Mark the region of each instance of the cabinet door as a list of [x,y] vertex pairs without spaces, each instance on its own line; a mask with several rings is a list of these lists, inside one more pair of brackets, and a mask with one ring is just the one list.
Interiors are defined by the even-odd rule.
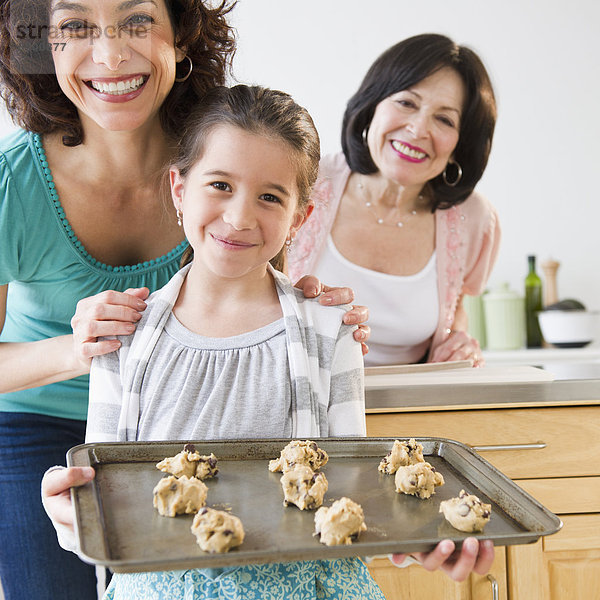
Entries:
[[560,533],[540,540],[536,544],[508,547],[507,552],[507,563],[510,600],[594,600],[600,598],[600,529],[600,514],[563,516],[564,526]]
[[402,568],[394,567],[387,558],[378,558],[369,563],[369,570],[388,600],[496,600],[493,594],[493,581],[498,591],[497,600],[508,600],[506,579],[505,556],[505,548],[500,547],[496,549],[495,559],[490,572],[491,579],[487,576],[471,575],[467,581],[460,583],[454,582],[444,573],[440,571],[432,573],[427,571],[418,565]]

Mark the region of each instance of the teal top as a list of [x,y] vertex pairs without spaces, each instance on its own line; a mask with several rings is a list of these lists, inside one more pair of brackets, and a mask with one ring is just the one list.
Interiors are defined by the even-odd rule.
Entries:
[[[79,300],[109,289],[119,290],[147,286],[151,292],[165,285],[178,269],[181,256],[188,244],[184,241],[165,255],[139,264],[113,267],[99,262],[88,253],[73,231],[61,205],[46,158],[41,136],[21,130],[0,141],[0,285],[8,284],[7,312],[0,342],[28,342],[72,333],[70,322]],[[87,417],[88,375],[54,384],[7,394],[0,394],[0,411],[37,413],[51,416],[83,420]],[[72,185],[79,185],[75,173]]]

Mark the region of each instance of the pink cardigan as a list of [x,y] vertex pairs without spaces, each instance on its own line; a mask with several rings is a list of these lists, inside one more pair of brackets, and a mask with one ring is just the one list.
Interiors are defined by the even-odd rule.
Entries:
[[[433,336],[429,356],[448,336],[455,317],[457,305],[463,294],[478,295],[483,292],[496,259],[500,240],[500,230],[498,216],[493,206],[479,194],[473,193],[461,204],[446,210],[437,210],[435,214],[436,237],[435,241],[440,311],[438,326]],[[321,160],[319,177],[313,192],[312,199],[315,206],[313,213],[297,234],[288,257],[288,270],[291,280],[295,281],[303,275],[314,272],[334,222],[339,204],[351,172],[342,153],[326,156]]]

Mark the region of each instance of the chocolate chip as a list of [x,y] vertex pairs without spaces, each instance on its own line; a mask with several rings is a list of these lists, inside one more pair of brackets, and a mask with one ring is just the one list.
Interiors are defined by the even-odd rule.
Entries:
[[191,453],[195,453],[196,449],[194,444],[186,444],[184,447],[184,451]]
[[484,518],[488,518],[490,515],[490,511],[486,510],[484,511],[483,511],[482,515]]
[[216,466],[217,462],[217,460],[211,457],[209,457],[207,462],[211,468],[214,468]]
[[203,515],[207,513],[209,508],[205,507],[201,509],[200,514]]
[[177,487],[177,482],[176,484],[175,482],[171,484],[169,488],[172,491],[176,491],[178,486]]
[[228,536],[233,535],[233,531],[227,529],[222,532],[224,534],[222,535],[226,535]]
[[310,448],[315,451],[317,451],[318,447],[316,443],[314,442],[313,441],[310,445]]

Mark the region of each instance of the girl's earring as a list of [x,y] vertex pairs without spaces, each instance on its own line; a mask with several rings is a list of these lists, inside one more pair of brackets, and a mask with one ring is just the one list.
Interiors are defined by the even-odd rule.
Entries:
[[291,251],[291,247],[293,242],[293,239],[292,234],[289,234],[285,242],[286,249],[289,253]]
[[180,228],[182,225],[182,213],[178,208],[177,210],[177,224]]

